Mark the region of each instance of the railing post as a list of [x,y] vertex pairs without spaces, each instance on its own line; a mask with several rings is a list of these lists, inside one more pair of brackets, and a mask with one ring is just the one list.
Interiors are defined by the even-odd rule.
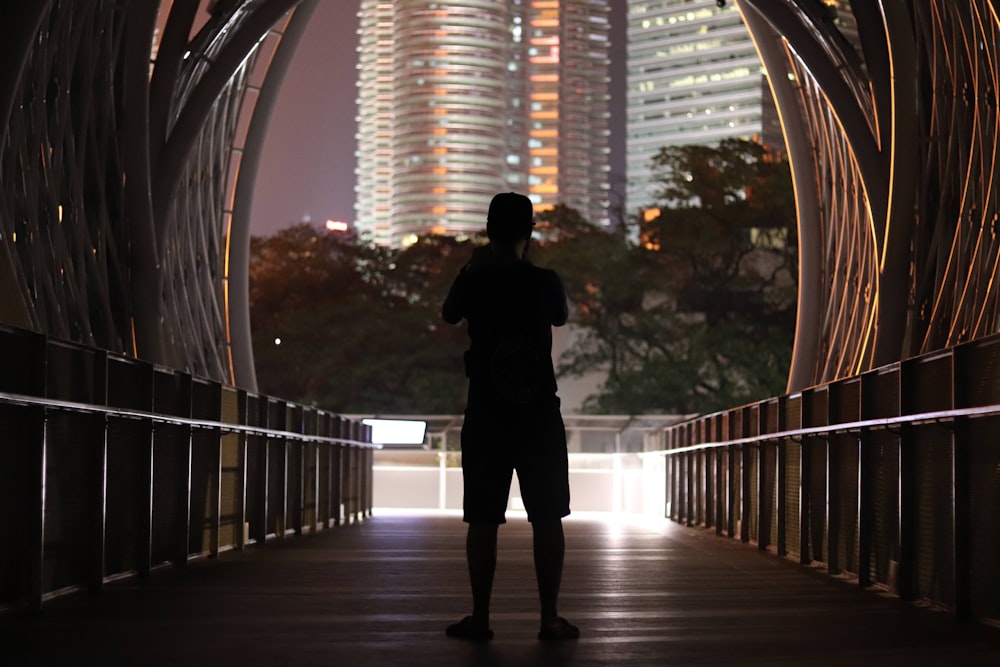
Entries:
[[[252,509],[251,530],[251,536],[258,545],[262,546],[266,544],[268,532],[268,522],[270,475],[270,439],[267,435],[259,441],[260,452],[257,457],[258,462],[256,478],[252,482],[257,486],[256,503]],[[255,412],[255,425],[267,428],[270,422],[270,414],[269,399],[265,396],[256,396],[254,400]]]
[[[297,498],[298,505],[296,535],[303,535],[309,531],[311,524],[309,520],[309,495],[314,483],[310,473],[310,454],[313,443],[307,440],[300,440],[295,444],[298,450],[297,463],[298,491]],[[304,435],[312,434],[310,415],[311,408],[305,407],[296,407],[297,420],[300,425],[297,430]]]
[[[315,487],[313,476],[314,472],[310,470],[310,462],[313,442],[301,439],[298,443],[299,454],[298,458],[299,497],[298,526],[297,534],[301,535],[309,531],[311,526],[309,519],[310,504],[309,499],[310,494]],[[299,431],[304,435],[311,435],[315,433],[312,419],[313,407],[299,407],[295,410],[299,416],[300,426]]]
[[[366,486],[367,490],[366,498],[367,508],[367,513],[370,518],[373,514],[374,496],[374,460],[375,452],[374,448],[370,447],[366,449],[367,464],[366,465],[366,476],[368,481]],[[368,441],[371,442],[371,436],[369,432]]]
[[[328,525],[329,511],[328,488],[328,468],[327,463],[330,444],[325,442],[317,442],[314,451],[315,456],[314,463],[316,471],[315,530],[324,530]],[[316,431],[318,436],[329,437],[330,433],[329,422],[329,414],[322,411],[317,411],[316,420]]]
[[[683,493],[684,523],[689,526],[693,525],[696,514],[696,500],[694,470],[694,460],[695,452],[688,452],[682,455],[682,473],[684,480],[682,488]],[[700,420],[693,425],[692,432],[691,445],[700,444],[702,440],[704,421]]]
[[[740,541],[747,544],[750,540],[750,527],[752,512],[751,502],[752,448],[750,444],[739,445],[741,456],[741,512]],[[742,408],[737,411],[740,421],[740,437],[744,436],[749,431],[749,413],[747,409]]]
[[[313,472],[311,481],[313,494],[313,513],[312,532],[318,532],[321,528],[321,524],[325,523],[325,518],[321,516],[321,449],[326,447],[317,441],[310,444],[309,449],[311,462],[310,466]],[[322,427],[321,421],[323,414],[314,409],[312,434],[318,436],[325,435],[325,431]]]
[[730,538],[736,538],[736,520],[737,492],[740,481],[736,474],[737,451],[737,447],[731,445],[726,447],[728,470],[726,483],[727,485],[727,524],[725,534]]
[[26,488],[28,492],[27,512],[29,529],[26,544],[28,554],[27,581],[27,601],[29,608],[40,610],[44,592],[44,557],[46,496],[45,487],[47,459],[46,443],[46,410],[42,407],[30,407],[25,409],[27,422],[29,472]]
[[[840,541],[841,509],[841,496],[840,453],[838,449],[837,440],[828,432],[825,437],[826,443],[826,485],[827,489],[826,520],[827,572],[832,575],[839,574],[842,570],[839,557]],[[840,415],[841,386],[839,382],[834,382],[827,386],[827,426],[831,420],[831,415]]]
[[[350,443],[342,443],[340,455],[340,473],[339,480],[340,486],[339,493],[341,521],[346,525],[350,523],[350,458],[351,448]],[[341,423],[341,435],[346,440],[350,440],[352,436],[352,426],[349,419],[344,418]]]
[[[246,528],[249,517],[249,512],[247,507],[248,461],[248,445],[249,437],[246,432],[241,431],[237,436],[237,445],[238,469],[236,475],[236,513],[234,531],[236,549],[243,550],[247,547],[248,534]],[[249,399],[247,390],[237,389],[237,423],[242,426],[250,426]]]
[[351,441],[349,459],[350,460],[349,471],[349,490],[350,508],[349,512],[351,524],[360,521],[360,487],[359,480],[360,458],[360,447],[354,443],[360,439],[360,422],[351,421]]
[[[680,495],[681,497],[679,459],[677,454],[672,454],[669,456],[670,493],[670,518],[676,522],[680,523]],[[684,445],[686,439],[687,425],[678,428],[677,432],[674,434],[672,448],[675,449]]]
[[[683,476],[683,454],[676,454],[672,456],[673,464],[674,496],[673,511],[673,517],[676,522],[683,523],[683,499],[684,495]],[[684,441],[677,446],[685,446],[693,443],[691,436],[691,425],[686,425],[680,433]]]
[[[344,443],[336,444],[331,454],[330,464],[331,468],[330,477],[331,488],[330,497],[331,509],[334,525],[340,525],[344,519],[343,506],[343,493]],[[346,419],[338,416],[336,420],[336,437],[343,439],[345,437]]]
[[[668,473],[670,477],[670,518],[676,522],[680,521],[679,507],[680,499],[680,477],[678,456],[673,454],[668,457],[669,461],[669,468]],[[685,439],[686,426],[682,426],[677,429],[672,438],[672,449],[682,446]]]
[[[364,483],[363,486],[363,512],[366,517],[372,517],[373,493],[373,473],[374,451],[371,447],[365,447],[362,451],[363,457],[363,464],[362,475]],[[371,443],[372,435],[372,427],[362,423],[361,432],[362,435],[361,440],[367,443]]]
[[[355,446],[351,443],[347,443],[344,449],[343,472],[344,494],[343,498],[344,506],[344,518],[345,524],[353,523],[355,519],[354,512],[354,458]],[[354,421],[348,420],[345,423],[347,439],[353,441],[355,433]]]
[[[875,518],[874,510],[876,481],[875,474],[875,459],[870,428],[861,428],[858,441],[859,455],[858,544],[859,565],[858,582],[860,587],[868,587],[873,584],[872,571],[874,544]],[[874,414],[875,400],[875,381],[877,373],[869,372],[861,375],[860,386],[860,409],[859,416],[861,421],[871,418]]]
[[[99,413],[90,416],[92,435],[96,447],[94,464],[96,483],[93,501],[95,510],[93,519],[92,550],[89,577],[89,589],[93,592],[98,592],[103,588],[106,545],[105,537],[107,518],[108,435],[107,414]],[[106,406],[108,395],[108,371],[107,352],[103,350],[95,350],[94,355],[93,403]]]
[[[340,468],[339,464],[341,443],[330,444],[326,463],[327,467],[327,502],[328,506],[327,515],[328,526],[333,527],[340,523],[339,505],[340,501]],[[341,424],[342,418],[338,416],[331,416],[328,435],[333,438],[341,438]]]
[[[800,445],[800,467],[799,474],[800,482],[799,505],[799,564],[807,564],[811,563],[810,548],[810,499],[812,491],[811,476],[811,458],[812,454],[809,439],[803,436]],[[812,425],[812,391],[804,390],[801,394],[800,421],[799,428],[804,428]]]
[[694,471],[694,458],[695,452],[689,451],[683,454],[684,494],[684,521],[685,525],[690,526],[694,525],[695,514]]
[[[44,559],[46,496],[45,490],[47,457],[47,418],[45,407],[30,406],[24,409],[26,425],[27,471],[25,482],[25,500],[28,529],[25,542],[26,582],[24,593],[28,607],[36,610],[41,608],[44,592]],[[48,348],[47,338],[40,334],[27,334],[27,345],[31,359],[28,393],[42,397],[46,395]]]
[[673,520],[673,497],[672,456],[670,452],[674,445],[674,427],[664,427],[659,437],[663,453],[663,465],[662,476],[664,487],[662,513],[664,518]]
[[758,548],[765,551],[770,545],[771,538],[770,531],[770,516],[773,494],[766,493],[770,487],[768,481],[769,469],[769,444],[760,438],[768,432],[767,403],[761,402],[757,404],[757,421],[754,435],[758,438],[756,448],[758,453],[757,468],[757,500]]
[[[916,463],[913,449],[912,426],[905,423],[900,426],[898,435],[899,439],[899,510],[898,523],[899,537],[898,594],[904,601],[912,601],[915,597],[916,514],[917,503],[916,492]],[[916,362],[905,360],[899,363],[897,375],[899,403],[896,410],[900,416],[910,414],[913,403],[911,393],[911,364]]]
[[[280,469],[274,472],[281,481],[281,491],[277,500],[279,506],[275,509],[276,521],[276,536],[280,541],[285,539],[287,530],[289,475],[289,444],[287,438],[282,437],[275,443],[279,447],[280,461]],[[288,406],[285,401],[279,401],[280,411],[280,430],[287,431],[289,427]]]
[[[366,496],[366,500],[368,511],[367,513],[369,517],[373,515],[374,495],[374,466],[375,450],[373,446],[366,449],[366,475],[367,483],[366,487],[367,491]],[[365,426],[365,436],[364,440],[368,443],[372,444],[372,426]]]
[[[211,468],[211,473],[205,480],[205,499],[209,507],[209,514],[207,518],[209,527],[209,540],[208,551],[209,557],[217,558],[220,552],[221,526],[221,494],[223,470],[222,443],[222,434],[220,428],[211,428],[209,432],[209,449],[207,461]],[[213,381],[206,384],[205,391],[209,392],[209,419],[213,421],[222,421],[222,388],[221,383]],[[204,525],[196,526],[199,535],[199,545],[204,532]],[[196,516],[200,516],[200,508],[193,508]],[[197,499],[201,503],[200,493]]]
[[437,487],[438,509],[442,510],[446,508],[447,504],[447,499],[446,478],[447,474],[446,457],[446,453],[443,449],[442,451],[437,452],[438,464]]
[[[364,508],[364,496],[365,492],[364,485],[364,465],[366,448],[358,444],[357,450],[355,474],[356,478],[356,519],[360,521],[364,518],[365,513]],[[359,441],[364,440],[364,435],[365,425],[358,420],[355,439]]]
[[[190,550],[190,527],[192,512],[192,469],[193,433],[190,425],[182,426],[183,440],[179,454],[179,483],[180,515],[176,529],[174,563],[176,567],[185,568]],[[193,379],[190,373],[180,373],[178,404],[180,415],[188,419],[192,416],[193,394]]]
[[[701,525],[707,528],[712,525],[712,522],[715,517],[715,511],[713,507],[715,503],[714,492],[712,481],[712,472],[714,469],[712,462],[715,456],[715,451],[710,449],[703,449],[699,454],[699,463],[701,466]],[[705,425],[706,432],[711,423]],[[709,440],[707,437],[702,440]]]
[[[337,444],[330,443],[324,448],[325,454],[322,460],[325,471],[325,507],[324,526],[331,529],[336,523],[334,512],[334,458],[338,448]],[[337,417],[333,415],[328,415],[324,432],[327,437],[335,438],[339,436],[337,421]]]
[[[718,446],[712,449],[715,468],[715,531],[718,536],[724,532],[726,502],[727,494],[727,488],[725,483],[727,474],[727,466],[722,465],[727,452]],[[712,438],[715,442],[721,441],[720,418],[716,417],[709,422]]]
[[[776,457],[775,471],[776,501],[775,513],[777,513],[776,524],[777,531],[776,538],[776,547],[777,555],[781,557],[787,556],[787,537],[786,533],[787,525],[787,493],[788,489],[787,470],[787,454],[785,441],[781,439],[775,443]],[[778,398],[775,427],[777,431],[783,430],[787,417],[787,396],[782,396]]]
[[690,512],[689,513],[689,525],[694,526],[700,526],[704,508],[704,499],[702,495],[702,470],[701,466],[702,456],[702,450],[695,450],[690,453],[689,464],[690,489],[691,493],[689,501]]
[[[302,535],[304,520],[306,482],[305,484],[304,455],[305,444],[301,441],[291,441],[286,443],[286,460],[287,470],[285,495],[289,504],[288,508],[291,532],[295,535]],[[297,433],[304,433],[304,416],[302,408],[296,405],[289,405],[288,409],[292,415],[288,430]]]
[[[138,521],[137,567],[139,579],[147,579],[151,576],[153,555],[153,534],[155,443],[155,427],[151,421],[145,419],[141,433],[141,440],[136,444],[138,461],[137,466],[140,476],[137,482],[138,503],[140,514]],[[151,363],[140,364],[145,392],[142,402],[145,409],[156,411],[156,369]]]
[[[954,572],[955,616],[962,621],[972,618],[972,588],[970,572],[972,568],[970,515],[971,509],[971,465],[969,447],[969,427],[968,418],[957,416],[952,425],[952,472],[953,500],[952,512],[953,530],[953,566]],[[962,408],[971,406],[968,395],[967,356],[968,345],[955,347],[950,354],[952,391],[951,408]]]

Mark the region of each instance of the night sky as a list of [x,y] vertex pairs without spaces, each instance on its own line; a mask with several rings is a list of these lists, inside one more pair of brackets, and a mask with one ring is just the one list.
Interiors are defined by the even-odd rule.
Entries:
[[[321,225],[329,218],[350,221],[354,220],[354,195],[357,35],[359,0],[324,0],[319,3],[287,73],[265,142],[253,205],[251,230],[254,235],[268,235],[310,216],[313,224]],[[624,101],[625,79],[623,71],[625,0],[611,0],[613,69],[612,80],[611,164],[613,174],[624,174]]]

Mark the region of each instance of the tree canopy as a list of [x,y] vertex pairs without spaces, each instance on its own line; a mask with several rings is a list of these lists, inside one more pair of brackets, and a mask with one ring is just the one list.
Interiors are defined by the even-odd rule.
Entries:
[[[593,412],[634,414],[646,412],[706,413],[784,392],[794,331],[797,269],[794,206],[787,164],[771,157],[759,143],[729,139],[718,146],[664,147],[654,160],[660,176],[659,210],[649,217],[640,212],[615,232],[595,228],[557,237],[547,257],[562,274],[575,307],[574,323],[583,333],[560,362],[562,376],[578,376],[597,371],[607,372],[601,391],[589,398],[585,407]],[[547,226],[559,228],[569,219],[571,229],[582,229],[568,212],[557,210],[541,215]]]
[[362,243],[352,235],[334,234],[305,225],[296,225],[269,237],[251,240],[250,297],[255,358],[259,385],[264,392],[347,413],[455,413],[463,410],[465,390],[461,354],[464,332],[442,324],[438,310],[451,281],[469,251],[450,237],[428,237],[404,250],[394,251]]
[[[690,146],[663,148],[654,160],[661,182],[658,212],[641,212],[610,229],[592,224],[571,208],[561,205],[538,214],[531,260],[556,270],[564,282],[577,335],[573,346],[556,362],[561,378],[599,373],[606,379],[583,407],[592,413],[705,413],[784,393],[795,323],[797,266],[794,209],[787,164],[770,156],[760,144],[729,139],[716,147]],[[465,385],[461,352],[468,346],[464,328],[445,325],[439,309],[453,279],[478,242],[431,235],[404,249],[386,249],[365,243],[350,234],[335,234],[298,224],[267,238],[252,238],[250,272],[251,317],[258,378],[262,391],[346,413],[458,413],[464,409]]]

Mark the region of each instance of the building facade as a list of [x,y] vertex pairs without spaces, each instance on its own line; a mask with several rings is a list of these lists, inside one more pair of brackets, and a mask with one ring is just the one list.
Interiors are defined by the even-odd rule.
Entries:
[[629,0],[627,29],[626,170],[627,181],[626,204],[630,213],[656,203],[656,187],[651,162],[661,147],[672,145],[717,144],[721,139],[762,137],[763,131],[763,103],[767,96],[759,58],[738,10],[731,2],[720,8],[715,0]]
[[563,202],[578,209],[594,222],[607,222],[609,157],[608,136],[609,77],[608,2],[601,0],[474,0],[448,4],[421,0],[363,0],[360,11],[356,227],[380,245],[403,245],[423,234],[471,235],[483,230],[486,204],[494,193],[510,189],[528,194],[539,211]]

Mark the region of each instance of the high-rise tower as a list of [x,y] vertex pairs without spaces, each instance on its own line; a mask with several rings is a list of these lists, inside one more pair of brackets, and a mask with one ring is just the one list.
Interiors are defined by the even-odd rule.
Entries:
[[469,0],[459,3],[442,3],[425,0],[364,0],[361,5],[358,112],[357,227],[381,245],[399,245],[423,233],[472,234],[483,230],[486,204],[496,191],[515,190],[527,193],[540,211],[562,202],[577,209],[594,222],[607,222],[609,82],[608,3],[604,0]]
[[768,93],[762,78],[762,68],[751,38],[734,3],[719,8],[715,0],[629,0],[628,18],[626,167],[628,183],[626,199],[629,210],[646,207],[655,201],[651,159],[664,145],[713,144],[730,137],[749,138],[762,135],[762,101]]

